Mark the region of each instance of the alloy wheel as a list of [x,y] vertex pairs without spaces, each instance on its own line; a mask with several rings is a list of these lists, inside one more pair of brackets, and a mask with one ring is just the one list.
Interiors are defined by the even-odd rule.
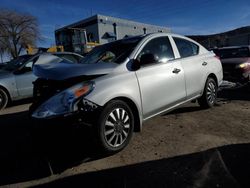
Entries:
[[3,105],[4,101],[4,98],[2,94],[0,92],[0,110],[2,108],[4,104]]
[[107,117],[107,118],[105,122],[104,132],[104,136],[106,141],[111,147],[116,147],[114,148],[121,146],[126,140],[129,134],[130,129],[131,127],[130,122],[131,124],[130,118],[128,114],[125,109],[121,108],[115,108]]
[[208,102],[211,104],[213,104],[215,102],[216,96],[216,86],[214,82],[209,82],[207,85],[207,92],[206,93]]

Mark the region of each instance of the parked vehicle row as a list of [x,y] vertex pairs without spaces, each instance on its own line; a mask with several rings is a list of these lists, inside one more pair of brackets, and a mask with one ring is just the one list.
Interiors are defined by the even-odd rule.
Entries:
[[67,61],[67,63],[77,63],[81,60],[82,56],[74,53],[60,52],[62,53],[47,53],[32,55],[24,55],[20,56],[16,59],[15,59],[4,65],[0,69],[0,110],[6,106],[9,101],[13,101],[31,97],[33,96],[33,83],[37,78],[32,72],[32,68],[34,64],[45,64],[50,62],[57,63],[64,61]]
[[84,57],[80,64],[59,63],[34,65],[33,72],[38,78],[34,83],[34,101],[30,109],[30,113],[34,119],[40,121],[45,120],[70,118],[75,122],[85,122],[92,125],[95,130],[97,140],[102,149],[107,152],[116,152],[122,150],[129,142],[132,136],[133,132],[142,130],[142,123],[146,120],[157,115],[171,110],[189,101],[197,99],[200,105],[205,108],[212,107],[216,101],[218,87],[222,83],[223,75],[221,63],[214,53],[208,51],[202,46],[196,42],[186,37],[174,34],[154,33],[119,40],[106,44],[97,47]]

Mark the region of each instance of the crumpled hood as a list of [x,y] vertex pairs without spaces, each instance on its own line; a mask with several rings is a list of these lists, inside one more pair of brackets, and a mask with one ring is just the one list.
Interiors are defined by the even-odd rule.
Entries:
[[69,63],[65,62],[56,63],[40,64],[42,65],[36,64],[38,65],[35,64],[33,68],[33,72],[37,77],[42,78],[54,80],[64,80],[70,78],[87,75],[85,76],[94,75],[107,74],[111,72],[116,66],[117,68],[117,64],[113,63],[104,63],[100,62],[95,64],[77,64]]

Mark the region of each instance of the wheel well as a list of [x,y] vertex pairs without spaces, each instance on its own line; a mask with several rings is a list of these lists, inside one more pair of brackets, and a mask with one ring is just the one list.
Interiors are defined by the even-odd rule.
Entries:
[[111,100],[119,100],[123,101],[127,104],[128,104],[132,111],[134,115],[135,121],[134,128],[134,132],[140,132],[141,130],[141,126],[140,117],[138,109],[136,105],[131,99],[124,97],[117,97]]
[[219,85],[218,82],[218,80],[215,74],[212,73],[208,75],[208,78],[212,78],[216,81],[217,87]]
[[0,89],[5,90],[3,91],[7,94],[8,100],[8,104],[11,100],[11,98],[8,90],[4,87],[0,85]]

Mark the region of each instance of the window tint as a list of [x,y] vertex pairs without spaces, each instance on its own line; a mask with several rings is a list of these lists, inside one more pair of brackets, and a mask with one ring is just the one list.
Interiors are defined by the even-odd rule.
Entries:
[[25,67],[27,67],[32,68],[33,64],[33,61],[31,61],[27,63],[26,62]]
[[[157,62],[166,62],[169,60],[174,59],[174,56],[172,48],[169,40],[168,37],[160,37],[153,39],[148,42],[144,47],[137,58],[140,62],[142,58],[141,57],[149,54],[153,54],[157,60]],[[142,62],[141,62],[143,64],[147,64]],[[151,62],[154,63],[156,62]],[[150,65],[150,62],[149,63]]]
[[184,39],[179,38],[175,38],[175,37],[173,38],[176,44],[179,51],[180,55],[182,58],[196,55],[199,53],[199,47],[195,44],[194,43]]
[[64,59],[74,63],[78,63],[78,59],[76,59],[74,55],[66,54],[58,54],[56,55]]

